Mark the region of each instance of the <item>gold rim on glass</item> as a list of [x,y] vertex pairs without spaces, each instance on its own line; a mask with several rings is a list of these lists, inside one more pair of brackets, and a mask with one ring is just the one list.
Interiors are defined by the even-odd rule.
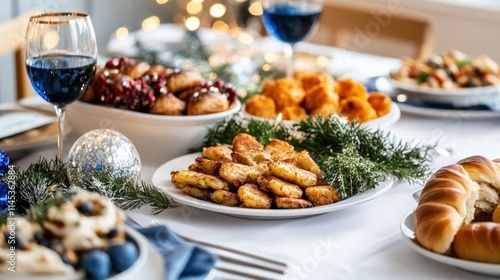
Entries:
[[[33,16],[30,17],[29,21],[34,23],[41,24],[68,24],[87,19],[89,17],[88,14],[76,12],[59,12],[55,13],[46,13]],[[57,17],[74,17],[70,19],[62,19]]]

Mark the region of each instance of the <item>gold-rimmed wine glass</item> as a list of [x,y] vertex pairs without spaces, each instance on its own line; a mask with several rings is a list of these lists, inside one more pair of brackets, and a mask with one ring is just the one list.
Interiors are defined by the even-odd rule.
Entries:
[[94,29],[89,15],[83,13],[67,12],[59,13],[45,13],[30,17],[25,38],[25,49],[26,69],[32,85],[36,92],[46,101],[54,105],[57,117],[58,129],[58,158],[63,161],[63,135],[65,112],[67,106],[82,96],[93,80],[96,71],[97,47]]

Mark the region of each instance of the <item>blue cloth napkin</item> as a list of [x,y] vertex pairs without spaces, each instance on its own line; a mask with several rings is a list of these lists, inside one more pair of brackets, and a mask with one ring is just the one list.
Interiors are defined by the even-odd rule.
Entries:
[[160,225],[149,227],[141,227],[129,224],[133,228],[145,236],[163,257],[166,274],[166,280],[202,280],[206,278],[214,266],[217,259],[214,255],[203,249],[194,245],[186,243],[182,240],[165,225]]

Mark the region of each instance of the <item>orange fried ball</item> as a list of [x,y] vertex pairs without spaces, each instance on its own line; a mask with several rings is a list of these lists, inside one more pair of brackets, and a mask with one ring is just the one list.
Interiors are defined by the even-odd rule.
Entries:
[[356,121],[361,123],[377,118],[377,114],[370,104],[367,100],[357,96],[350,96],[340,101],[340,113],[345,116],[351,121]]
[[368,102],[376,112],[378,117],[384,116],[385,115],[390,112],[392,103],[391,98],[387,95],[383,93],[379,92],[371,92],[367,100]]
[[324,120],[327,116],[330,115],[337,113],[338,109],[338,103],[334,104],[335,103],[326,103],[321,106],[317,108],[311,112],[311,115],[314,115],[321,114]]
[[283,78],[283,79],[274,80],[274,84],[272,84],[272,88],[270,88],[271,84],[263,86],[264,91],[261,93],[273,99],[277,106],[278,110],[280,110],[287,106],[297,106],[301,104],[305,96],[305,92],[295,80]]
[[323,71],[311,72],[313,71],[296,71],[294,74],[294,79],[298,80],[301,84],[303,89],[307,91],[317,85],[325,83],[328,84],[333,87],[335,84],[335,82],[332,76]]
[[368,94],[366,89],[364,85],[361,83],[350,78],[348,79],[342,79],[338,81],[337,86],[337,92],[339,95],[340,100],[341,100],[350,96],[357,96],[361,98],[366,100],[368,98]]
[[306,111],[303,107],[299,106],[285,106],[280,112],[282,115],[282,120],[287,120],[300,121],[308,117],[308,115]]
[[273,99],[269,97],[260,94],[256,94],[247,100],[245,104],[245,111],[248,113],[259,117],[275,119],[276,117],[276,105]]
[[307,111],[312,111],[328,103],[333,104],[337,109],[339,102],[339,98],[338,94],[334,92],[333,88],[334,87],[327,83],[320,83],[307,90],[304,102],[304,106]]

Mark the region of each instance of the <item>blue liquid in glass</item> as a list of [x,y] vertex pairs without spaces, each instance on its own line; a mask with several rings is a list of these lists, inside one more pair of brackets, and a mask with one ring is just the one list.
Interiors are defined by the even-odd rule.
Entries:
[[277,3],[269,6],[268,8],[264,9],[263,18],[267,31],[281,41],[292,44],[302,41],[315,26],[318,22],[322,11],[321,5],[308,3],[309,4],[291,3]]
[[96,61],[94,58],[85,56],[76,56],[59,55],[55,55],[41,56],[27,59],[27,69],[28,75],[35,90],[43,99],[61,108],[81,97],[93,80],[96,70]]

